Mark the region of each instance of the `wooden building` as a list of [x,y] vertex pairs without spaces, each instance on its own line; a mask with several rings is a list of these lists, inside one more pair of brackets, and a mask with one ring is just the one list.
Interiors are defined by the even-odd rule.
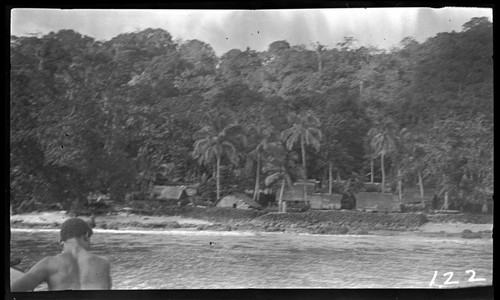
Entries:
[[313,194],[310,198],[310,203],[311,209],[340,209],[341,207],[341,203],[342,195],[340,194],[321,194],[317,193],[319,194]]
[[306,184],[306,198],[304,202],[304,182],[302,181],[295,182],[292,187],[293,188],[287,187],[285,190],[283,196],[283,202],[285,202],[288,207],[307,206],[313,209],[340,209],[342,196],[343,195],[337,194],[317,193],[320,191],[319,182],[314,180],[307,180],[305,184]]
[[234,193],[230,195],[228,195],[219,200],[217,204],[216,203],[216,207],[224,207],[240,209],[260,209],[261,205],[254,201],[253,199],[246,195],[239,193]]
[[282,200],[291,204],[296,204],[294,205],[300,204],[309,205],[312,195],[316,192],[317,184],[316,180],[309,180],[305,182],[306,186],[306,199],[304,199],[304,182],[300,181],[293,183],[292,187],[286,186],[284,191]]
[[[405,188],[402,195],[402,200],[403,204],[410,204],[421,203],[422,201],[420,193],[420,190],[417,188]],[[432,189],[424,189],[424,202],[428,204],[430,204],[433,198],[434,194],[434,190]]]
[[154,187],[152,192],[154,199],[156,199],[160,201],[186,201],[188,197],[186,190],[186,186],[182,185],[180,186],[156,186]]
[[401,211],[401,208],[398,196],[391,193],[364,192],[363,192],[355,193],[356,203],[356,208],[357,210],[377,212],[397,212]]

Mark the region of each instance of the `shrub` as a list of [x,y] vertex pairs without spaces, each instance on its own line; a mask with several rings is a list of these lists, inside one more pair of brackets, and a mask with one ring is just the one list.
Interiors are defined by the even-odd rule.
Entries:
[[356,201],[355,197],[353,193],[349,191],[345,191],[347,192],[342,193],[341,204],[341,209],[346,209],[351,210],[355,208],[356,206]]

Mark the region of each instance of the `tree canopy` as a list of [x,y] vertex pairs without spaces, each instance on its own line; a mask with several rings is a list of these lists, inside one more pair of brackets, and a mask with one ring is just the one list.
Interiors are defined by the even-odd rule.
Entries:
[[[264,167],[274,160],[266,144],[281,145],[282,165],[303,165],[300,173],[286,172],[290,180],[305,178],[327,181],[326,171],[330,165],[340,179],[368,175],[372,156],[383,154],[384,159],[376,161],[375,180],[393,183],[399,179],[407,186],[417,185],[417,178],[437,191],[454,191],[457,205],[491,197],[493,181],[493,46],[492,23],[486,18],[473,18],[458,32],[443,32],[420,43],[410,37],[403,39],[398,46],[388,51],[370,47],[355,47],[354,38],[347,37],[335,47],[290,45],[287,41],[275,41],[264,51],[233,49],[218,57],[210,45],[200,40],[174,41],[170,33],[161,29],[148,29],[138,32],[121,34],[107,41],[98,41],[71,30],[63,30],[38,37],[10,37],[10,183],[11,203],[19,209],[34,209],[37,205],[58,202],[70,207],[94,192],[107,193],[120,202],[130,191],[145,190],[155,181],[155,174],[166,164],[171,165],[178,182],[199,182],[203,174],[211,176],[215,165],[221,185],[265,186],[265,179],[277,171]],[[397,140],[404,144],[396,151],[396,135],[403,128],[411,133],[412,138]],[[223,126],[215,123],[224,116],[231,116],[231,122]],[[238,138],[229,133],[229,128],[239,128]]]

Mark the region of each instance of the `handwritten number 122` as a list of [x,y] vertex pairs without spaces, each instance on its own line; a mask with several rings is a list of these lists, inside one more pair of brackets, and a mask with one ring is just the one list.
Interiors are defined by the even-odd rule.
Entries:
[[[474,270],[468,270],[464,272],[467,274],[471,274],[471,275],[468,280],[468,282],[477,282],[484,281],[487,279],[481,278],[477,278],[475,277],[476,273]],[[451,281],[451,280],[453,276],[453,272],[446,272],[448,273],[444,273],[443,276],[448,277],[444,283],[446,285],[455,284],[459,284],[459,282],[457,281]],[[434,275],[429,285],[430,287],[434,285],[438,272],[439,271],[435,271]]]

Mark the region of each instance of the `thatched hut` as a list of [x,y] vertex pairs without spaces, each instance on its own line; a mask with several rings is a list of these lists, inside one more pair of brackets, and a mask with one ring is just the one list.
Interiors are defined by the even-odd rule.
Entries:
[[340,194],[321,194],[317,193],[319,194],[313,194],[310,198],[310,203],[311,209],[340,209],[341,207],[341,203],[342,195]]
[[288,206],[292,205],[293,206],[301,205],[306,206],[310,206],[311,196],[316,192],[317,182],[314,180],[308,180],[305,182],[306,192],[306,197],[304,200],[304,181],[300,181],[296,182],[291,186],[286,186],[283,195],[283,201],[286,202]]
[[253,209],[251,208],[257,209],[261,208],[261,205],[254,201],[253,199],[246,195],[239,193],[234,193],[230,195],[228,195],[219,200],[217,204],[215,205],[218,207],[227,207],[241,209]]
[[187,199],[188,197],[186,190],[186,186],[155,186],[153,190],[153,194],[154,198],[158,200],[169,201],[182,201]]
[[399,200],[398,195],[394,195],[390,193],[363,192],[358,192],[360,193],[355,194],[356,202],[356,209],[365,211],[392,212],[399,212],[401,209]]

